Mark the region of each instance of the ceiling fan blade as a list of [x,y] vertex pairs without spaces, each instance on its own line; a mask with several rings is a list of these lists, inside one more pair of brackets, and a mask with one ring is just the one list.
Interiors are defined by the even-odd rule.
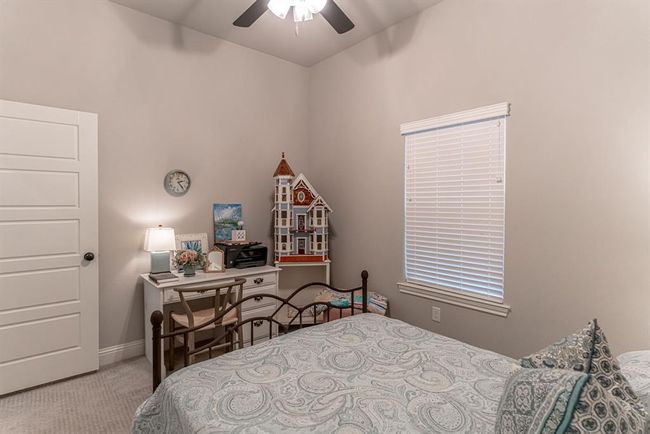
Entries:
[[333,0],[328,0],[325,6],[321,12],[322,15],[333,28],[340,34],[342,34],[354,28],[354,24]]
[[233,25],[240,27],[249,27],[257,20],[267,11],[268,7],[267,7],[269,0],[256,0],[246,11],[233,22]]

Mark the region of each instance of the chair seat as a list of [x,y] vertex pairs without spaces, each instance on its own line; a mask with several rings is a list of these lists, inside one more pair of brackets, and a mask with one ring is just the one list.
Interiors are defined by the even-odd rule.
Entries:
[[[204,323],[215,317],[214,309],[205,309],[193,312],[194,320],[194,326],[199,325]],[[217,325],[227,325],[235,323],[237,320],[237,309],[233,309],[227,313]],[[171,316],[174,321],[184,327],[189,327],[189,322],[187,314],[176,313],[172,313]],[[214,322],[200,330],[207,330],[215,327]],[[227,303],[226,310],[232,305],[228,304]]]

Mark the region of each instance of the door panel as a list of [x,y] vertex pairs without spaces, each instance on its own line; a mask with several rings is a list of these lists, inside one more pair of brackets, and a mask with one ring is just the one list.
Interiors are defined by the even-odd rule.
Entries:
[[[54,158],[78,159],[78,144],[77,140],[78,128],[74,125],[38,121],[31,119],[20,119],[5,117],[0,117],[0,153],[27,156],[40,156]],[[47,136],[49,143],[44,148],[42,138]]]
[[[80,341],[80,317],[79,313],[59,317],[43,319],[15,325],[0,327],[0,347],[4,348],[0,356],[0,363],[16,360],[23,358],[39,356],[54,351],[71,348],[77,348]],[[28,335],[31,339],[24,339]]]
[[[78,200],[79,182],[77,173],[33,171],[0,170],[0,201],[5,207],[16,206],[78,206]],[[19,184],[20,188],[14,188]]]
[[97,116],[93,114],[0,100],[0,395],[25,388],[98,369],[98,301],[97,260],[88,263],[81,255],[88,250],[97,253]]
[[4,300],[2,307],[6,310],[11,310],[34,306],[78,300],[79,296],[79,267],[31,271],[16,273],[10,273],[0,274],[0,299]]
[[64,220],[60,221],[52,220],[51,221],[7,222],[0,222],[0,259],[30,256],[37,256],[72,253],[79,253],[79,220]]

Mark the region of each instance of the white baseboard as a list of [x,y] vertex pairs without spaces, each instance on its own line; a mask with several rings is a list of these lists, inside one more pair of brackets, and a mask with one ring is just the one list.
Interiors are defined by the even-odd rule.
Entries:
[[134,341],[109,347],[103,348],[99,350],[99,367],[142,355],[144,355],[145,351],[144,339]]

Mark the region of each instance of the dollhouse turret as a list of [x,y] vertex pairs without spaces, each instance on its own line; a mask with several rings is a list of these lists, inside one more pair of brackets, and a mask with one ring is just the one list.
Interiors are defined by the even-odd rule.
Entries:
[[301,172],[296,178],[283,153],[274,175],[275,183],[273,216],[274,224],[274,230],[275,262],[320,262],[328,260],[328,216],[332,211],[330,207],[309,182]]

